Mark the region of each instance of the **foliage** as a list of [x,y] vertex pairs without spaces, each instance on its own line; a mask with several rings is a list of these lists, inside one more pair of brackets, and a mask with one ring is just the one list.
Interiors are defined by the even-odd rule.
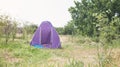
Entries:
[[57,27],[55,28],[59,35],[60,33],[60,35],[63,34],[64,34],[64,28],[62,27]]
[[96,45],[98,46],[102,46],[98,48],[95,48],[98,50],[102,48],[102,52],[98,52],[99,66],[102,67],[106,67],[106,65],[110,65],[112,61],[111,62],[112,57],[111,59],[111,53],[112,49],[110,49],[110,45],[111,47],[116,44],[113,43],[115,39],[115,41],[116,41],[120,39],[120,11],[119,7],[120,9],[120,3],[119,5],[120,0],[81,0],[81,2],[77,1],[74,1],[75,5],[74,7],[70,7],[69,10],[70,14],[71,12],[72,22],[73,20],[72,24],[74,24],[79,31],[80,33],[78,34],[82,35],[87,36],[85,35],[96,38],[95,42],[97,43],[101,43],[101,45]]
[[11,18],[9,16],[5,15],[1,15],[0,18],[1,16],[1,20],[0,20],[2,27],[3,28],[1,32],[2,32],[3,35],[4,33],[5,39],[5,43],[7,44],[8,41],[12,30]]
[[17,25],[18,27],[17,21],[13,21],[12,26],[12,32],[11,30],[12,34],[12,39],[14,42],[14,40],[16,36],[17,30]]
[[37,25],[33,24],[24,24],[24,25],[22,29],[23,33],[22,31],[23,35],[23,39],[28,39],[28,35],[33,34],[37,28]]
[[32,24],[28,24],[30,25],[25,24],[23,28],[25,29],[28,34],[33,34],[38,27],[36,26],[38,25]]
[[[101,28],[111,26],[114,28],[117,28],[117,26],[112,26],[111,23],[114,22],[115,19],[116,21],[117,17],[119,18],[119,9],[116,8],[120,8],[119,5],[120,7],[120,5],[117,0],[82,0],[81,2],[78,1],[74,1],[75,5],[75,7],[73,7],[69,8],[69,12],[71,13],[72,17],[72,21],[74,22],[72,22],[76,27],[77,25],[77,29],[80,30],[78,31],[82,33],[79,33],[83,35],[94,36],[99,36],[101,31],[100,28]],[[118,24],[119,22],[120,21],[115,22]],[[116,31],[119,32],[118,28]],[[104,30],[108,30],[105,28],[104,28]],[[119,33],[114,33],[117,34]],[[117,3],[117,7],[116,5]],[[116,18],[114,18],[115,16]]]
[[75,29],[74,30],[74,25],[72,21],[68,22],[68,23],[64,28],[64,34],[67,34],[72,35]]
[[[18,26],[18,21],[12,19],[10,16],[6,15],[0,15],[0,38],[4,38],[5,36],[5,43],[8,44],[8,42],[11,38],[14,42],[15,37],[16,39],[16,35],[21,29],[23,36],[24,40],[26,38],[27,39],[28,38],[27,35],[32,34],[34,33],[37,28],[37,25],[33,24],[29,24],[28,26],[28,24],[24,24],[24,27],[20,28]],[[21,34],[21,33],[20,32],[20,34]]]

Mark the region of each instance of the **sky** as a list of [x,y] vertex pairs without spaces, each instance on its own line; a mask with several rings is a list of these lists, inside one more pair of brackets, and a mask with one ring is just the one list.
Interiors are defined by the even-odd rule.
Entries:
[[68,13],[68,8],[71,8],[69,7],[74,6],[73,0],[0,0],[0,12],[4,12],[5,13],[11,17],[13,17],[20,21],[28,21],[38,25],[41,25],[39,24],[43,21],[47,21],[46,20],[51,22],[54,25],[52,26],[58,27],[62,27],[67,24],[67,22],[71,20],[71,16],[69,12]]

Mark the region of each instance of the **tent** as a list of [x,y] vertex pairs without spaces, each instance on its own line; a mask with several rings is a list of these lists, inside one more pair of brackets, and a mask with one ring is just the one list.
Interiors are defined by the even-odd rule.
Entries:
[[60,40],[58,34],[55,29],[49,21],[43,21],[36,31],[35,32],[31,42],[30,45],[35,47],[38,48],[61,48]]

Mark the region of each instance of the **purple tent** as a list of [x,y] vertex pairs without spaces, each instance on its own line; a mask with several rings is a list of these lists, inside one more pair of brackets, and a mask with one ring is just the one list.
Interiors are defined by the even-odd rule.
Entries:
[[33,46],[38,45],[39,46],[40,45],[44,47],[42,48],[61,48],[60,40],[58,34],[55,29],[49,21],[43,21],[36,31],[35,32],[32,40],[30,44],[31,45]]

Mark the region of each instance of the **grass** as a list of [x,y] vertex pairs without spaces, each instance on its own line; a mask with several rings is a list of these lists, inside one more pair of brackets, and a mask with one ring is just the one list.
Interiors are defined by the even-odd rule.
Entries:
[[[4,43],[0,43],[0,67],[99,67],[98,62],[98,60],[104,59],[104,57],[106,58],[106,56],[101,56],[103,55],[102,50],[100,50],[100,55],[98,59],[98,57],[96,48],[98,48],[95,46],[99,44],[97,43],[95,43],[91,38],[79,36],[80,37],[75,36],[74,38],[70,38],[72,37],[68,35],[66,36],[60,36],[61,38],[62,45],[62,49],[38,49],[30,46],[29,43],[25,42],[24,40],[18,39],[13,42],[14,41],[10,41],[9,44],[5,45]],[[120,49],[114,45],[114,47],[112,51],[110,56],[107,57],[108,59],[109,57],[115,67],[119,67],[120,62]],[[117,44],[117,46],[119,46],[120,41],[115,41],[114,44]]]
[[2,59],[3,58],[6,60],[4,61],[8,63],[6,64],[18,64],[16,65],[21,64],[25,62],[26,63],[35,63],[41,61],[43,61],[49,58],[50,56],[51,58],[51,52],[50,54],[49,50],[43,49],[37,49],[33,47],[29,47],[31,46],[28,44],[26,44],[18,42],[13,42],[15,43],[9,42],[9,45],[2,45],[0,46],[0,50],[2,54],[0,55]]
[[84,67],[84,63],[80,61],[77,61],[73,59],[70,59],[68,63],[68,64],[65,65],[65,67]]

